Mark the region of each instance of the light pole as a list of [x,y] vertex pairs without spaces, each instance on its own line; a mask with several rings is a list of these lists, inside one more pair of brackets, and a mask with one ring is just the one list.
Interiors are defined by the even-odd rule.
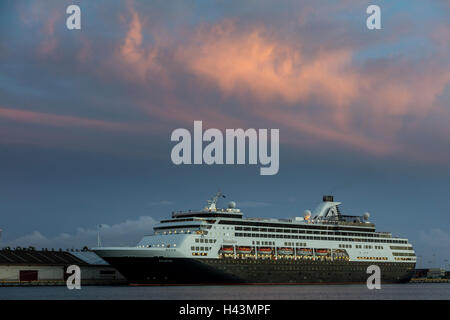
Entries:
[[103,225],[99,224],[97,226],[97,239],[98,245],[96,246],[101,247],[100,232],[100,230],[102,226]]

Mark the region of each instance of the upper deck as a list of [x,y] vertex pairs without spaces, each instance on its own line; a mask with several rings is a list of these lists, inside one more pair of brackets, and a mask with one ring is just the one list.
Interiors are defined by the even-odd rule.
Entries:
[[250,222],[256,225],[274,226],[282,224],[295,225],[323,226],[327,229],[336,229],[336,227],[354,227],[366,229],[368,231],[375,229],[375,225],[368,221],[369,214],[365,213],[360,216],[342,215],[339,208],[340,202],[334,202],[333,196],[324,196],[322,201],[312,213],[307,209],[302,217],[296,217],[288,219],[264,218],[244,218],[241,210],[236,208],[236,204],[233,201],[229,203],[228,208],[217,208],[217,202],[222,195],[219,191],[211,200],[208,200],[208,206],[201,210],[197,211],[186,211],[172,212],[172,219],[166,220],[162,220],[161,223],[166,223],[186,221],[194,221],[188,218],[202,218],[206,220],[213,218],[236,219],[241,219],[248,223],[241,223],[237,222],[237,224],[247,224]]

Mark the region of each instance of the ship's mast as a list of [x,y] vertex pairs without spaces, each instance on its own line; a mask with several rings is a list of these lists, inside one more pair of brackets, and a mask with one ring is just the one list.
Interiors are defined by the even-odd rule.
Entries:
[[210,200],[207,200],[208,205],[206,209],[211,210],[216,210],[217,207],[216,206],[219,199],[220,198],[222,197],[225,198],[225,195],[222,194],[221,191],[218,191],[214,197]]

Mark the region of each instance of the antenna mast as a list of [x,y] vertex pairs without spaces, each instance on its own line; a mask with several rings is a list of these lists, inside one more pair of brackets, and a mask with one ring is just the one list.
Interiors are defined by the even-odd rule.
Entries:
[[207,209],[212,210],[216,210],[217,207],[216,206],[219,199],[219,198],[223,197],[224,198],[226,197],[220,192],[222,191],[218,191],[214,197],[210,200],[207,200],[208,205]]

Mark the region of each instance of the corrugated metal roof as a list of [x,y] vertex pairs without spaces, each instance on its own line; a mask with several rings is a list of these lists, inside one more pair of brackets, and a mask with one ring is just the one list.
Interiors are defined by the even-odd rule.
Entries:
[[69,252],[73,255],[87,263],[93,265],[109,265],[108,263],[96,254],[94,252],[88,251],[82,251],[78,252]]
[[85,260],[77,257],[70,252],[64,251],[42,251],[23,249],[25,250],[0,250],[0,264],[22,264],[20,265],[27,264],[52,265],[70,265],[74,264],[79,265],[84,265],[89,264]]

